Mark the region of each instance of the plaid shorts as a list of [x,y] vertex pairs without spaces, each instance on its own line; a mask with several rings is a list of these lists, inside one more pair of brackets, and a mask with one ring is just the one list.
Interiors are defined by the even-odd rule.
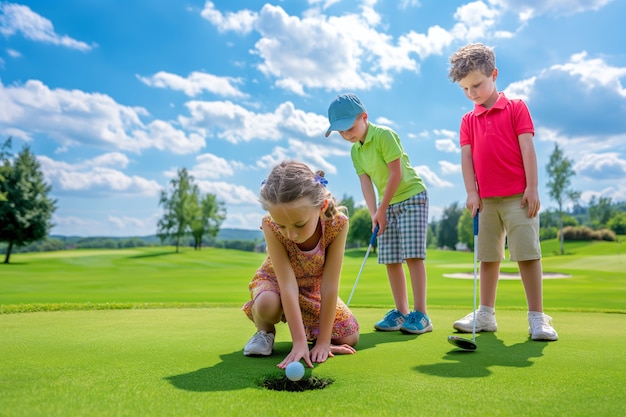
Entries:
[[417,258],[426,259],[426,238],[428,226],[428,216],[429,202],[426,190],[404,201],[391,205],[387,209],[386,214],[387,226],[383,234],[379,236],[378,255],[378,264],[386,264],[401,263],[408,259]]

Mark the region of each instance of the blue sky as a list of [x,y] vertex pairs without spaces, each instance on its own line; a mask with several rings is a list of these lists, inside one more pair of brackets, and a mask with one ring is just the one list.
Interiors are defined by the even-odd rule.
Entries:
[[372,121],[393,127],[399,134],[412,162],[429,187],[432,219],[439,218],[443,209],[456,201],[464,207],[465,193],[461,176],[458,131],[461,116],[473,107],[458,87],[447,79],[448,57],[463,44],[480,41],[495,48],[499,75],[496,86],[510,97],[525,98],[535,120],[540,189],[543,209],[557,207],[547,194],[545,166],[556,142],[574,162],[573,188],[582,191],[583,204],[593,196],[612,198],[614,202],[626,201],[626,54],[623,39],[626,2],[615,0],[486,0],[480,1],[392,0],[380,1],[298,0],[274,2],[169,0],[82,1],[76,0],[0,2],[0,140],[12,136],[15,153],[26,143],[37,156],[58,203],[52,234],[88,236],[154,235],[160,214],[159,194],[179,168],[187,167],[204,193],[212,193],[225,203],[228,215],[222,227],[257,229],[264,213],[256,199],[261,182],[274,164],[284,159],[298,159],[326,172],[330,189],[339,199],[346,194],[362,204],[361,191],[349,157],[349,145],[336,133],[325,139],[328,103],[340,92],[354,92],[362,99]]

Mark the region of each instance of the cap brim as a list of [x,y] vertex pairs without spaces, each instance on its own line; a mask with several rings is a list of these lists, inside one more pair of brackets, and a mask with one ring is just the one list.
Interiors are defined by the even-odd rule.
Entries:
[[325,134],[325,137],[328,137],[331,133],[333,131],[344,131],[350,129],[356,120],[358,116],[358,115],[353,117],[345,119],[340,119],[333,122],[328,129]]

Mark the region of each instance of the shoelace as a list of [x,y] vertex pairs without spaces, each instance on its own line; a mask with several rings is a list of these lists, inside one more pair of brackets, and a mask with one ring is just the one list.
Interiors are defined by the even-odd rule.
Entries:
[[544,314],[542,315],[534,315],[530,317],[530,322],[531,320],[532,327],[541,326],[539,327],[549,326],[551,325],[552,317]]
[[270,337],[269,333],[262,333],[258,332],[254,335],[253,340],[253,342],[256,343],[260,341],[264,341],[268,343],[271,343],[271,335]]

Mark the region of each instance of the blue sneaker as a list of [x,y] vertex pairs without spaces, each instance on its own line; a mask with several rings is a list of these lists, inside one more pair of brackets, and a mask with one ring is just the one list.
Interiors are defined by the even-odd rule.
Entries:
[[405,316],[396,309],[393,309],[388,311],[382,320],[378,322],[374,325],[375,329],[381,331],[394,331],[399,330],[405,321]]
[[433,328],[432,323],[428,316],[418,311],[411,311],[406,317],[405,321],[401,327],[400,326],[400,331],[403,333],[420,334],[432,331]]

